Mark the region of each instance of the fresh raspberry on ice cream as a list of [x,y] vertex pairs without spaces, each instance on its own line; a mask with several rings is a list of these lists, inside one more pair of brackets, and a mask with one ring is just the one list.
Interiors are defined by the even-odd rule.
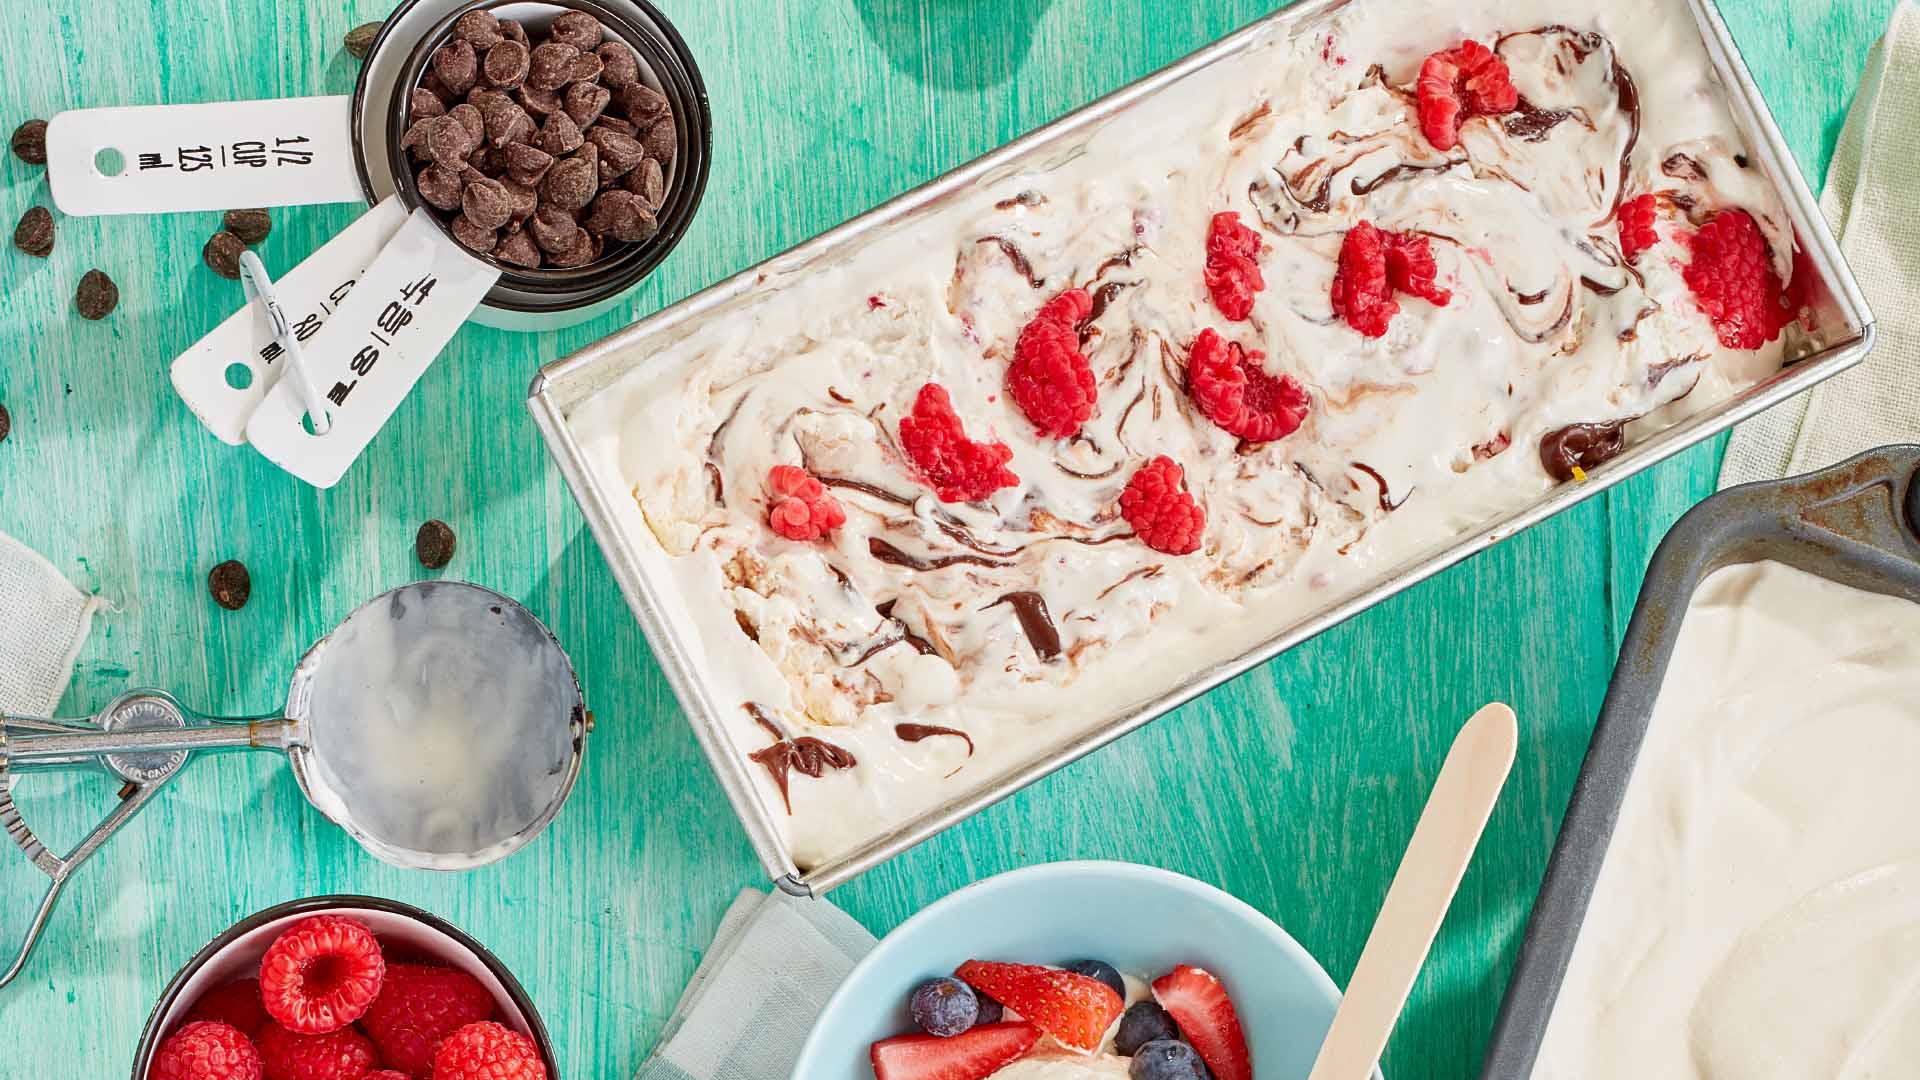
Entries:
[[1073,435],[1092,414],[1098,391],[1090,365],[1080,348],[1079,326],[1092,312],[1092,298],[1085,290],[1076,288],[1064,291],[1048,301],[1020,333],[1007,374],[1009,395],[1043,437],[1064,438]]
[[1518,94],[1506,65],[1490,48],[1468,39],[1455,48],[1428,55],[1416,82],[1416,97],[1421,128],[1430,143],[1439,150],[1452,150],[1458,143],[1460,125],[1470,117],[1502,115],[1518,107]]
[[1747,211],[1737,209],[1718,212],[1687,241],[1693,256],[1682,275],[1697,304],[1711,319],[1721,345],[1731,349],[1755,350],[1775,338],[1791,319],[1782,283],[1773,267],[1769,247],[1756,222]]
[[1658,239],[1655,227],[1656,197],[1649,192],[1624,201],[1618,211],[1619,238],[1622,255],[1630,262],[1635,261],[1640,253],[1653,246]]
[[1387,235],[1369,222],[1362,221],[1349,230],[1343,240],[1331,292],[1332,310],[1354,329],[1365,336],[1380,337],[1385,335],[1392,318],[1399,310],[1388,281],[1386,249]]
[[1213,328],[1203,329],[1190,348],[1187,369],[1188,389],[1203,413],[1223,430],[1255,444],[1280,439],[1298,429],[1307,414],[1310,400],[1306,390],[1291,376],[1272,377],[1262,368],[1260,352],[1244,352],[1239,344],[1225,341]]
[[1241,222],[1237,212],[1224,211],[1214,215],[1210,222],[1204,278],[1215,307],[1230,321],[1243,321],[1250,315],[1255,295],[1266,286],[1257,261],[1262,245],[1259,234]]
[[898,427],[903,450],[943,502],[970,502],[988,498],[995,490],[1018,484],[1020,479],[1005,467],[1012,458],[1012,450],[1003,443],[974,441],[967,437],[945,387],[929,382],[919,391],[911,415],[902,418]]
[[769,523],[775,532],[788,539],[803,542],[819,539],[846,521],[845,511],[838,501],[827,493],[822,483],[801,467],[779,464],[770,470],[767,481],[769,505]]
[[1154,550],[1171,555],[1186,555],[1198,549],[1205,525],[1204,513],[1191,494],[1184,489],[1184,474],[1180,466],[1164,455],[1150,460],[1135,473],[1120,496],[1119,504],[1121,515],[1133,528],[1141,541]]

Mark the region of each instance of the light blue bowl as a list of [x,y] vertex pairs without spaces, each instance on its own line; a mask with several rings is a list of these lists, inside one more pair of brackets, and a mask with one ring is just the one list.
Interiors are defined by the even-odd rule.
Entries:
[[1058,964],[1083,957],[1101,958],[1125,972],[1151,979],[1184,962],[1218,974],[1230,991],[1248,1038],[1256,1080],[1300,1080],[1308,1075],[1339,1000],[1337,988],[1317,962],[1279,926],[1245,903],[1212,886],[1161,869],[1120,862],[1081,861],[1045,864],[1009,872],[961,889],[925,909],[892,931],[853,971],[827,1005],[799,1057],[793,1080],[874,1080],[867,1050],[874,1041],[913,1030],[904,1005],[911,989],[926,978],[947,974],[968,958]]

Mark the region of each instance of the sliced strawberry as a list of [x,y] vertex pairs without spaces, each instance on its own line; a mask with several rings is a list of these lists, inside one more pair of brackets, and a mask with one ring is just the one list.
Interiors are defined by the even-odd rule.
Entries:
[[1041,966],[971,960],[958,967],[954,975],[1067,1046],[1087,1052],[1095,1050],[1124,1007],[1124,1001],[1110,987],[1093,978],[1059,969]]
[[1197,1051],[1216,1080],[1252,1080],[1253,1073],[1249,1053],[1241,1024],[1223,984],[1208,971],[1182,964],[1152,984],[1152,990],[1157,1001],[1174,1019],[1183,1036]]
[[1036,1027],[1023,1021],[978,1026],[956,1036],[946,1037],[915,1033],[875,1042],[870,1049],[870,1058],[877,1080],[981,1080],[1027,1052],[1042,1034]]

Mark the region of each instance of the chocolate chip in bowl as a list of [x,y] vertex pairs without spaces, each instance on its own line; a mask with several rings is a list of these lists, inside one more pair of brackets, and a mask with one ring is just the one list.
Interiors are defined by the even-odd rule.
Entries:
[[[370,200],[381,197],[387,178],[410,206],[428,205],[452,239],[502,271],[485,307],[528,313],[595,310],[623,294],[656,266],[685,233],[703,192],[708,168],[709,116],[703,84],[683,40],[645,0],[473,0],[464,4],[411,0],[388,23],[397,26],[421,19],[429,7],[439,16],[394,76],[385,114],[371,115],[370,79],[356,93],[357,135],[363,142],[362,179]],[[384,135],[384,155],[370,143]]]

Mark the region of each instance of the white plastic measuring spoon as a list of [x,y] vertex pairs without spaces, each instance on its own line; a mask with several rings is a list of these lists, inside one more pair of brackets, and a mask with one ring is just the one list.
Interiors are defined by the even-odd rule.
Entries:
[[1453,743],[1392,882],[1308,1080],[1362,1080],[1372,1074],[1454,896],[1513,763],[1517,747],[1517,717],[1507,705],[1489,704],[1469,719]]

